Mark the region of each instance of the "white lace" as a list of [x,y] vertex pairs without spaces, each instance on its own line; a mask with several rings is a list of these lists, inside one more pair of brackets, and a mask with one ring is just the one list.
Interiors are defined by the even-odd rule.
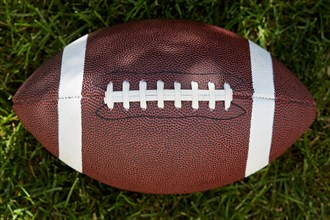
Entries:
[[226,112],[230,107],[233,96],[233,91],[228,83],[224,83],[224,89],[220,90],[215,90],[215,84],[211,82],[208,83],[208,90],[198,90],[198,83],[193,81],[191,83],[191,89],[181,89],[181,84],[178,82],[174,82],[174,89],[164,89],[164,82],[160,80],[157,83],[157,90],[147,90],[147,82],[143,81],[139,81],[139,90],[129,90],[130,85],[128,81],[124,81],[122,87],[122,91],[113,91],[113,83],[111,82],[107,85],[107,89],[105,93],[104,101],[110,109],[114,109],[114,103],[123,103],[123,107],[128,111],[130,107],[130,102],[140,102],[140,106],[143,110],[147,108],[147,102],[153,101],[157,101],[158,107],[160,108],[164,108],[164,101],[174,101],[174,106],[177,108],[181,108],[181,101],[192,101],[192,109],[199,109],[199,101],[207,101],[211,110],[215,109],[216,101],[225,101],[225,108]]

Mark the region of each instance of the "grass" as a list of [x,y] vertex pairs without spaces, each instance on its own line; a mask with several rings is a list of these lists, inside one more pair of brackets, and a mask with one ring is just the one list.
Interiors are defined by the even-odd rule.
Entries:
[[[211,0],[195,1],[191,0],[179,1],[114,0],[111,4],[106,1],[62,1],[58,0],[40,1],[0,0],[0,140],[0,219],[175,219],[330,219],[330,51],[330,2],[325,0],[273,1],[221,1]],[[223,27],[250,39],[266,48],[292,70],[311,92],[317,102],[318,116],[311,128],[283,155],[264,169],[242,181],[210,191],[185,195],[150,195],[119,190],[102,184],[74,171],[47,152],[29,133],[21,124],[12,109],[12,97],[17,89],[33,71],[67,44],[82,35],[107,26],[135,20],[160,17],[202,21]]]

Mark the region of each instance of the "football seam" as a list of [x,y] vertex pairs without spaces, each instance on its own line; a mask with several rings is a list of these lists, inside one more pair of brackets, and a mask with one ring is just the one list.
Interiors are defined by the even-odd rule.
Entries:
[[[306,100],[306,102],[302,101],[295,100],[282,98],[276,98],[274,99],[269,97],[263,96],[249,96],[249,97],[241,95],[233,95],[234,98],[233,101],[238,100],[246,100],[254,98],[255,99],[271,100],[278,101],[282,101],[290,103],[294,103],[306,105],[308,107],[312,107],[316,106],[316,103],[314,102],[310,103],[312,102]],[[74,96],[58,97],[55,99],[28,99],[16,100],[12,103],[15,105],[16,104],[24,104],[33,103],[41,101],[41,102],[46,101],[56,101],[62,99],[79,99],[88,98],[90,99],[96,97],[100,97],[102,100],[104,97],[104,95],[95,95],[91,96]]]

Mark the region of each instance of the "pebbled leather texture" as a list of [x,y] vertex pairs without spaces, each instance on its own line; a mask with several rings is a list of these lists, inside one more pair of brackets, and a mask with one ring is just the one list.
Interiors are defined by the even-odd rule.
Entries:
[[[210,25],[188,21],[166,20],[148,20],[119,25],[92,33],[88,37],[85,62],[82,98],[82,149],[83,173],[109,185],[128,190],[150,193],[187,193],[212,189],[244,178],[249,141],[253,89],[248,41],[231,32]],[[32,75],[19,90],[14,98],[14,109],[23,123],[31,132],[49,151],[58,157],[57,122],[57,104],[61,51]],[[270,158],[270,162],[282,154],[308,128],[315,118],[315,103],[309,92],[297,78],[278,61],[273,57],[275,89],[275,107],[274,128]],[[111,80],[114,84],[114,90],[121,90],[122,82],[129,81],[131,89],[137,90],[141,80],[147,81],[148,89],[156,89],[156,82],[161,79],[165,84],[165,89],[174,89],[174,82],[180,82],[183,89],[189,89],[192,81],[198,82],[199,89],[206,89],[209,81],[215,83],[216,88],[222,88],[225,82],[229,83],[233,90],[233,100],[228,112],[224,111],[224,102],[217,102],[214,111],[210,110],[207,102],[200,102],[198,111],[191,108],[191,102],[183,102],[180,109],[175,108],[173,102],[165,102],[164,109],[159,109],[156,102],[148,102],[146,110],[141,109],[139,103],[131,103],[128,111],[123,108],[122,103],[116,103],[113,110],[108,109],[103,100],[107,85]]]

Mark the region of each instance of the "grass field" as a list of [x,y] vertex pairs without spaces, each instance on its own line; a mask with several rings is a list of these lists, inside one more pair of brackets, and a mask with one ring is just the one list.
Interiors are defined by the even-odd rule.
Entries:
[[[166,219],[330,219],[330,2],[326,0],[268,1],[236,1],[194,0],[179,1],[113,0],[111,4],[106,1],[70,1],[50,0],[46,1],[0,0],[0,144],[0,219]],[[126,22],[148,18],[170,18],[196,20],[213,24],[230,30],[250,39],[268,50],[294,72],[312,93],[317,103],[318,112],[317,119],[308,131],[283,155],[267,167],[246,179],[233,184],[206,192],[186,195],[151,195],[124,191],[104,185],[72,170],[49,153],[39,144],[21,124],[12,109],[12,97],[18,88],[31,73],[63,47],[80,36],[98,29]]]

